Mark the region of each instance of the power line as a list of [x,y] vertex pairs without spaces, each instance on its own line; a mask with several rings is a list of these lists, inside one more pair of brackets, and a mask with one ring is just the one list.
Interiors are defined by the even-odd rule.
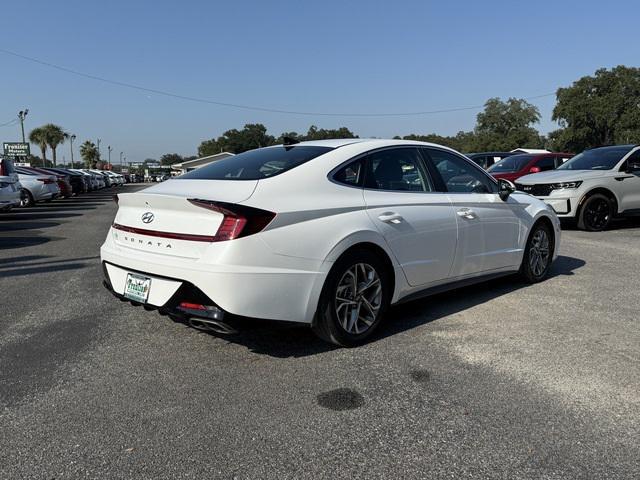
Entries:
[[[313,116],[354,117],[381,117],[404,116],[416,116],[463,111],[483,109],[485,104],[470,106],[435,110],[407,112],[376,112],[362,113],[294,111],[231,103],[183,95],[141,86],[120,81],[109,79],[75,70],[4,49],[0,48],[0,52],[35,63],[78,76],[114,85],[178,99],[226,107],[256,111],[294,115]],[[532,100],[556,95],[554,92],[540,95],[525,97],[524,100]]]
[[0,127],[2,127],[14,125],[18,123],[20,121],[16,118],[13,119],[5,123],[0,124]]

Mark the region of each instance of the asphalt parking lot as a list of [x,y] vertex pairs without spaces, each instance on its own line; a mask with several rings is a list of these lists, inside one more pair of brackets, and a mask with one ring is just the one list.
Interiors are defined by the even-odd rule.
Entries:
[[640,341],[638,287],[640,276],[640,221],[623,221],[604,234],[565,230],[560,255],[549,280],[529,287],[510,277],[393,308],[390,321],[371,344],[355,349],[335,349],[319,341],[304,327],[252,321],[237,336],[217,337],[116,300],[102,287],[99,249],[116,209],[109,192],[101,191],[0,216],[0,478],[626,478],[640,477]]

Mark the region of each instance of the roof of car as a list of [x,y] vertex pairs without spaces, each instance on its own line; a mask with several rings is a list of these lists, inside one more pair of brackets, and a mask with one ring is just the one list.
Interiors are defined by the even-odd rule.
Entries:
[[[443,145],[432,143],[412,140],[394,139],[370,138],[349,138],[347,139],[335,139],[319,140],[305,141],[289,145],[285,145],[286,147],[307,146],[312,146],[336,148],[354,144],[366,144],[364,143],[378,144],[375,146],[411,145],[415,145],[430,146],[452,150],[452,149]],[[281,147],[284,145],[276,145],[273,147]]]
[[624,144],[620,145],[604,145],[596,147],[591,148],[591,150],[597,149],[612,148],[627,148],[631,149],[636,147],[639,145],[635,144]]
[[487,155],[504,155],[511,156],[517,154],[513,152],[501,151],[488,151],[486,152],[475,152],[467,153],[466,155],[470,157],[474,156]]

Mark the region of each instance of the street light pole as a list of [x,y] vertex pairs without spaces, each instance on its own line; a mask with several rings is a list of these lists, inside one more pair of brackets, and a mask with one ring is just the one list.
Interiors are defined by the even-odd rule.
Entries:
[[100,160],[100,146],[101,140],[99,137],[97,140],[97,146],[98,160]]
[[22,143],[26,143],[25,139],[24,126],[24,121],[29,111],[30,110],[26,109],[18,112],[18,118],[20,119],[22,136]]
[[74,164],[73,155],[73,141],[75,140],[76,136],[77,135],[73,134],[69,137],[70,142],[71,158],[71,167],[72,169]]
[[108,159],[109,169],[111,169],[111,165],[110,156],[112,149],[112,148],[109,144],[108,149]]

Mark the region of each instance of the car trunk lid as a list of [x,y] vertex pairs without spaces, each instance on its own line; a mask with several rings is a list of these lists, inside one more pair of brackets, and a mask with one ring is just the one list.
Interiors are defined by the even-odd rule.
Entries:
[[191,258],[199,258],[207,247],[212,242],[225,217],[222,213],[204,208],[189,201],[194,199],[218,201],[228,203],[237,203],[250,197],[257,185],[257,181],[231,181],[169,180],[162,184],[146,189],[142,192],[121,194],[117,195],[119,208],[115,218],[112,233],[114,241],[122,247],[154,253]]

